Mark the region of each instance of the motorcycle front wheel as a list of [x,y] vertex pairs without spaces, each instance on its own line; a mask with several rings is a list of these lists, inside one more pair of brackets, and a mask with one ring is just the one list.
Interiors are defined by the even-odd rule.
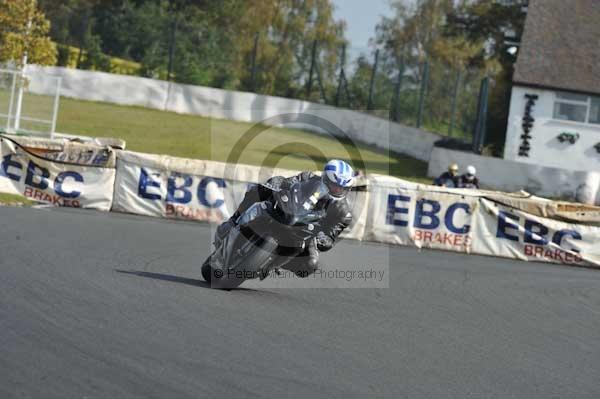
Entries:
[[236,288],[243,283],[246,279],[239,278],[232,273],[225,272],[214,265],[213,254],[211,254],[205,261],[202,266],[201,271],[202,276],[207,283],[210,284],[211,288],[230,290]]

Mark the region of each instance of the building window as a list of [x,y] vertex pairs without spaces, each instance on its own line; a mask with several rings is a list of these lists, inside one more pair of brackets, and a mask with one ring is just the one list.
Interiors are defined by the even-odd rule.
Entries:
[[554,105],[554,110],[553,114],[555,119],[572,121],[585,123],[600,124],[600,97],[595,97],[577,94],[562,92],[557,92]]
[[589,116],[589,123],[598,124],[600,124],[600,97],[592,97],[591,102],[591,104]]

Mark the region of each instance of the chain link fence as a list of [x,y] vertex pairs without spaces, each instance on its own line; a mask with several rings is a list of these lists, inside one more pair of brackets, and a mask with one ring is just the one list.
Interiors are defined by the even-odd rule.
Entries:
[[304,43],[302,54],[295,54],[292,62],[277,64],[271,57],[267,61],[260,55],[269,49],[263,49],[257,33],[251,52],[246,56],[243,73],[230,75],[231,65],[217,54],[194,61],[193,68],[185,68],[186,63],[192,62],[175,52],[169,59],[169,71],[158,70],[149,75],[142,64],[136,74],[144,76],[172,80],[176,82],[251,92],[268,95],[299,99],[365,112],[396,122],[425,130],[462,141],[476,151],[480,151],[485,138],[487,99],[490,83],[483,70],[454,67],[438,59],[417,59],[412,53],[396,60],[381,51],[368,47],[343,46],[325,51],[317,41]]
[[[487,98],[489,91],[489,79],[482,70],[453,68],[446,63],[433,59],[420,62],[400,60],[391,65],[382,61],[380,52],[376,50],[369,55],[364,49],[343,49],[341,53],[347,56],[342,56],[336,83],[331,89],[327,90],[327,85],[318,81],[304,97],[309,100],[371,113],[389,120],[433,132],[471,144],[475,150],[480,150],[485,136],[485,119],[487,111]],[[320,76],[309,77],[309,82]],[[355,54],[348,60],[347,54]]]

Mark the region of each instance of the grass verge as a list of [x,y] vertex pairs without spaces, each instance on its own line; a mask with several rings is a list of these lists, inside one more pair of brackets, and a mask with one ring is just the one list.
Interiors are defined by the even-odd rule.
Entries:
[[[57,131],[88,136],[121,138],[126,141],[128,150],[196,159],[208,159],[226,162],[235,145],[254,124],[160,111],[145,108],[61,98]],[[238,162],[254,165],[268,165],[300,170],[319,170],[328,159],[337,158],[349,160],[355,164],[359,160],[349,154],[344,145],[335,138],[294,129],[269,127],[244,148]],[[366,166],[366,172],[384,174],[421,182],[429,182],[426,176],[427,164],[413,158],[373,147],[356,143],[360,155]],[[43,119],[51,116],[52,98],[28,94],[24,100],[24,115]],[[0,91],[0,105],[6,102],[7,93]],[[36,129],[34,125],[25,128]]]
[[[186,115],[143,108],[68,99],[62,99],[57,130],[68,133],[102,137],[114,137],[124,139],[129,150],[157,154],[162,154],[195,159],[209,159],[219,161],[226,161],[237,142],[254,124],[207,118],[193,115]],[[255,165],[262,165],[268,160],[276,163],[278,167],[302,170],[320,169],[327,159],[336,158],[346,159],[355,162],[345,149],[343,144],[334,138],[295,129],[270,127],[249,143],[242,153],[238,162]],[[427,164],[413,158],[368,146],[357,144],[360,156],[365,162],[367,172],[372,173],[388,174],[413,181],[427,182]]]
[[0,193],[0,206],[3,205],[27,205],[27,206],[35,204],[36,203],[31,201],[25,197],[18,195],[8,194],[4,193]]

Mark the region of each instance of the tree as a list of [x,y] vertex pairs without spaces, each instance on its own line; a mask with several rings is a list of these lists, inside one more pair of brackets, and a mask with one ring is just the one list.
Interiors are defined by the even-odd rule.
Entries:
[[[381,60],[381,71],[391,77],[402,63],[407,64],[407,79],[419,85],[423,78],[424,60],[428,61],[429,69],[425,105],[425,126],[439,131],[450,120],[462,126],[466,137],[471,130],[476,108],[475,101],[480,80],[485,76],[489,76],[493,82],[490,93],[487,132],[488,143],[493,143],[498,154],[504,141],[510,91],[510,84],[514,59],[506,50],[506,36],[519,36],[523,26],[524,16],[521,9],[526,0],[507,2],[484,0],[417,0],[411,3],[400,0],[395,0],[391,3],[396,12],[393,17],[385,18],[378,24],[374,44],[383,49]],[[407,89],[400,96],[400,104],[412,111],[416,93]]]
[[[404,1],[396,0],[392,4],[396,14],[390,18],[383,18],[377,28],[374,44],[382,48],[381,71],[387,74],[389,79],[397,82],[402,64],[406,66],[402,93],[394,95],[396,109],[400,114],[401,120],[410,123],[416,122],[420,102],[421,88],[425,89],[424,116],[426,128],[438,131],[451,120],[453,86],[458,71],[463,72],[471,57],[479,47],[463,38],[446,38],[445,33],[447,22],[446,15],[453,10],[454,2],[450,0],[420,0],[408,7]],[[428,72],[425,76],[426,66]]]
[[[333,20],[333,10],[330,0],[249,0],[245,11],[241,16],[238,29],[240,41],[239,45],[241,57],[237,59],[237,69],[244,88],[256,87],[261,92],[287,96],[293,93],[300,96],[303,84],[308,80],[313,46],[316,40],[319,71],[323,84],[330,82],[331,88],[335,86],[335,74],[339,49],[343,41],[343,24]],[[256,62],[259,73],[255,76],[256,82],[251,82],[251,68],[254,46],[254,38],[259,34]]]
[[515,0],[511,2],[500,2],[485,0],[462,0],[459,5],[449,12],[447,16],[448,22],[445,35],[449,37],[464,36],[472,43],[486,43],[480,50],[476,57],[473,57],[474,62],[479,62],[481,66],[487,60],[494,60],[502,64],[502,68],[511,68],[515,60],[511,55],[507,53],[505,41],[508,36],[519,37],[522,32],[525,18],[522,8],[529,1],[525,0]]
[[415,59],[421,62],[433,55],[436,42],[442,37],[446,20],[446,15],[453,7],[453,0],[417,0],[413,7],[407,6],[403,0],[395,0],[391,4],[396,14],[390,18],[384,17],[377,27],[375,43],[383,46],[390,58],[397,59],[401,56]]
[[[343,39],[343,24],[334,20],[332,0],[38,0],[54,23],[51,32],[53,39],[60,44],[80,47],[81,51],[78,67],[92,67],[82,54],[87,53],[101,60],[100,51],[107,55],[133,60],[143,64],[140,73],[145,76],[165,78],[169,69],[175,82],[250,90],[284,96],[304,96],[310,67],[313,44],[317,43],[314,99],[318,98],[317,74],[325,91],[335,92],[338,55]],[[251,66],[254,59],[256,67],[254,76]],[[258,42],[254,52],[257,34]]]
[[91,34],[91,29],[88,29],[84,37],[84,41],[86,52],[85,56],[79,63],[80,68],[85,69],[91,69],[110,72],[111,66],[110,58],[103,53],[101,49],[101,40],[99,36]]
[[23,57],[27,55],[27,62],[42,65],[52,65],[56,63],[56,47],[47,36],[51,25],[42,12],[37,9],[37,0],[0,0],[0,62],[12,62],[19,67],[23,66]]
[[525,18],[523,7],[527,2],[526,0],[516,0],[510,3],[493,2],[486,0],[462,1],[448,16],[448,28],[445,34],[450,37],[466,37],[471,43],[485,43],[471,59],[471,64],[484,68],[494,81],[490,94],[488,122],[487,127],[487,144],[492,144],[495,155],[501,155],[506,133],[515,57],[507,52],[506,38],[517,39],[522,35]]

